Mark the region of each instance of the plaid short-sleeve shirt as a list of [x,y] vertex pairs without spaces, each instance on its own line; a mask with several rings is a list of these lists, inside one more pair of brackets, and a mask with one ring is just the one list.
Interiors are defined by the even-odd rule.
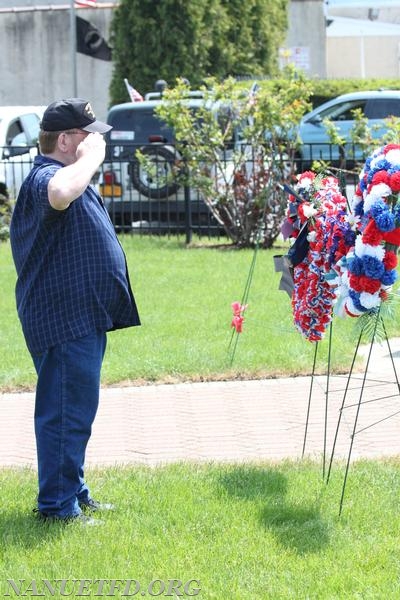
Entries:
[[95,189],[91,186],[65,210],[59,211],[52,208],[48,200],[47,188],[49,181],[62,164],[47,157],[37,155],[32,169],[21,188],[12,217],[10,232],[11,246],[17,273],[16,295],[17,307],[27,345],[32,354],[39,354],[57,344],[87,335],[95,330],[106,331],[141,324],[129,280],[125,256],[103,203]]

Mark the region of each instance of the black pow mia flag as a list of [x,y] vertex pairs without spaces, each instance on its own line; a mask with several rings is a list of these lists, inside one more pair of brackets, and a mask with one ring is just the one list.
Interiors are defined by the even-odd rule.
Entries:
[[99,31],[94,25],[80,17],[76,16],[76,32],[77,52],[110,62],[112,58],[111,53],[111,49],[106,42]]

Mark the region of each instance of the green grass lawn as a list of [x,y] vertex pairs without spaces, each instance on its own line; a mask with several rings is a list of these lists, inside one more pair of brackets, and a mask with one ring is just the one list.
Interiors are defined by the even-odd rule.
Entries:
[[[338,517],[344,465],[335,464],[329,486],[322,481],[321,466],[307,461],[254,464],[178,464],[155,468],[136,467],[88,470],[88,480],[96,499],[115,502],[118,510],[105,516],[100,527],[38,523],[31,512],[36,503],[37,483],[34,471],[0,468],[0,596],[18,597],[6,580],[13,580],[21,596],[61,597],[79,595],[79,581],[74,591],[73,580],[124,580],[120,591],[111,592],[106,582],[100,595],[94,583],[89,585],[92,597],[129,597],[122,594],[128,578],[140,582],[140,591],[134,582],[128,591],[136,597],[180,597],[167,589],[180,579],[182,597],[191,597],[199,587],[198,598],[222,600],[374,600],[398,598],[400,586],[399,512],[400,465],[399,461],[361,461],[352,465],[342,516]],[[143,326],[111,333],[103,371],[103,385],[121,382],[176,381],[290,375],[311,373],[314,349],[293,327],[289,297],[278,289],[280,275],[274,272],[272,256],[285,250],[258,251],[243,334],[239,338],[233,365],[229,354],[231,302],[241,299],[254,252],[238,251],[225,246],[195,245],[186,249],[183,239],[122,237]],[[16,313],[14,298],[15,275],[9,244],[0,244],[0,259],[2,324],[0,330],[0,390],[33,387],[35,378]],[[348,371],[357,338],[352,320],[333,321],[332,368]],[[328,342],[320,343],[318,370],[326,371]],[[65,594],[45,588],[43,580],[56,587],[56,580],[67,580]],[[389,336],[400,335],[399,318],[386,323]],[[81,590],[80,596],[88,595],[88,588]]]
[[[290,300],[286,293],[278,290],[280,275],[274,271],[272,255],[286,252],[281,248],[259,251],[249,296],[244,331],[240,336],[232,366],[228,349],[231,336],[231,303],[242,298],[254,251],[200,244],[186,248],[183,239],[158,237],[149,238],[125,235],[122,239],[128,262],[133,286],[141,316],[142,326],[114,332],[108,336],[108,348],[103,369],[103,385],[121,382],[202,380],[209,379],[269,377],[310,373],[312,368],[314,345],[306,340],[293,327]],[[0,332],[0,389],[13,389],[21,387],[33,387],[35,379],[34,370],[24,342],[16,312],[14,296],[15,274],[9,244],[4,243],[0,245],[0,274],[3,292],[0,296],[1,325]],[[335,319],[332,352],[332,369],[348,371],[356,341],[354,327],[355,319]],[[328,343],[326,339],[320,344],[318,369],[325,372]],[[389,335],[400,335],[400,320],[396,319],[388,324]]]
[[38,523],[30,513],[35,501],[36,479],[31,471],[0,470],[2,505],[0,513],[0,594],[16,595],[9,587],[6,579],[24,580],[27,588],[34,579],[40,588],[41,580],[68,579],[70,588],[73,579],[136,579],[147,597],[158,595],[156,583],[148,594],[148,586],[157,579],[164,581],[168,592],[168,580],[199,580],[200,584],[187,587],[188,591],[200,586],[199,598],[222,600],[353,599],[373,600],[398,598],[400,586],[399,509],[400,483],[400,463],[395,461],[355,463],[348,483],[346,501],[342,517],[337,517],[343,472],[341,466],[336,466],[328,486],[322,481],[320,466],[306,462],[284,462],[279,464],[207,465],[177,464],[161,468],[146,468],[91,470],[88,477],[97,498],[116,502],[117,510],[105,516],[103,525],[96,527]]

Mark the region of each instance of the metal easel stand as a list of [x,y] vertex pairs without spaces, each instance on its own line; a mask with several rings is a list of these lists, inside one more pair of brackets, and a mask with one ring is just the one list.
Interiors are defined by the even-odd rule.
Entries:
[[[350,467],[351,459],[355,436],[376,425],[400,413],[400,410],[390,414],[360,429],[357,428],[361,405],[397,396],[400,397],[400,385],[386,329],[383,319],[378,310],[375,318],[375,322],[371,339],[366,363],[359,391],[358,403],[345,405],[353,372],[355,362],[363,335],[365,327],[361,330],[355,350],[340,409],[329,466],[326,483],[329,482],[331,473],[336,445],[344,411],[346,408],[356,407],[356,411],[354,419],[346,465],[341,494],[339,510],[339,516],[341,515],[343,508],[346,486]],[[395,378],[395,382],[385,382],[379,381],[378,384],[389,383],[394,383],[397,388],[397,393],[389,396],[382,396],[369,400],[363,401],[364,393],[369,378],[367,378],[373,347],[376,341],[378,324],[382,325],[382,329],[387,346]]]
[[[241,305],[244,306],[247,304],[251,285],[254,273],[256,262],[257,255],[259,248],[259,234],[257,234],[257,238],[248,275],[246,280],[245,287],[241,300]],[[237,347],[239,337],[240,333],[233,329],[232,332],[228,348],[230,363],[232,367]]]
[[[322,479],[325,479],[326,465],[327,440],[328,418],[328,410],[329,388],[330,384],[331,362],[332,336],[333,326],[332,321],[329,326],[329,340],[328,353],[327,374],[325,390],[325,407],[324,422],[323,445]],[[302,459],[304,457],[306,446],[310,413],[312,395],[314,386],[316,362],[319,344],[320,343],[316,341],[311,378],[308,401],[305,429],[302,452]]]

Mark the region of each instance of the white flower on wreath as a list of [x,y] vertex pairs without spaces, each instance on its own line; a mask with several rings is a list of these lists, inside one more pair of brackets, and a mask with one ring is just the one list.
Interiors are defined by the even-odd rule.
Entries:
[[381,298],[380,297],[379,292],[377,292],[373,294],[367,292],[364,292],[360,293],[360,301],[361,305],[367,309],[371,309],[378,306],[381,302]]
[[313,184],[313,179],[312,179],[309,177],[304,177],[298,182],[298,186],[302,188],[302,189],[309,190]]
[[375,185],[371,188],[370,192],[366,195],[364,203],[364,212],[367,212],[373,205],[377,200],[389,196],[392,192],[391,188],[385,183],[382,183]]
[[345,300],[345,306],[351,315],[356,316],[360,316],[364,313],[363,312],[356,308],[351,297],[349,295]]
[[308,219],[314,216],[319,211],[312,205],[310,205],[305,203],[303,206],[303,212],[304,216]]
[[393,150],[389,150],[385,156],[386,160],[391,164],[396,166],[400,165],[400,150],[398,149],[391,149]]
[[385,249],[381,246],[374,246],[364,243],[361,236],[357,236],[355,243],[355,255],[361,258],[366,255],[374,257],[382,262],[385,255]]
[[358,228],[360,223],[360,217],[352,213],[349,214],[345,216],[345,220],[349,225],[352,231],[357,231]]
[[374,170],[378,162],[385,158],[385,157],[381,151],[382,149],[380,148],[375,151],[374,152],[372,156],[372,160],[371,160],[369,169],[372,170]]

